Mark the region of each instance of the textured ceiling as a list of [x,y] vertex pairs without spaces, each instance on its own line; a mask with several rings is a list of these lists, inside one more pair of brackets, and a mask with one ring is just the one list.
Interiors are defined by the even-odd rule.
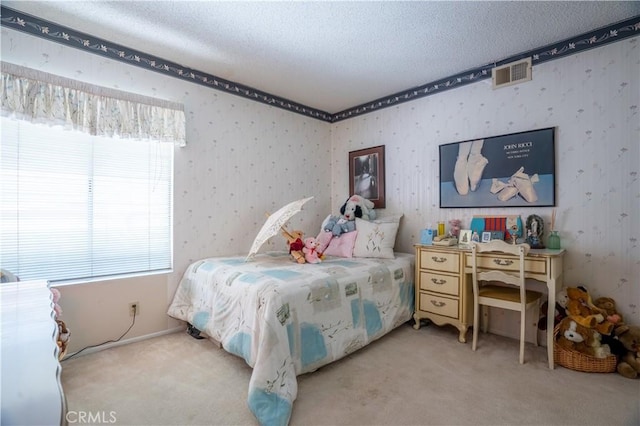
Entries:
[[4,6],[192,68],[330,113],[335,113],[370,101],[500,60],[636,16],[640,15],[640,1],[576,1],[564,2],[516,1],[506,2],[478,1],[346,2],[338,1],[272,2],[224,1],[3,1]]

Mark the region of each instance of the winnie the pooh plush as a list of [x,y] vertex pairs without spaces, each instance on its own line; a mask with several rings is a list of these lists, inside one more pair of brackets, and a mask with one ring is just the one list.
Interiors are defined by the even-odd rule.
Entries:
[[620,325],[614,331],[616,338],[622,345],[626,352],[622,353],[619,359],[616,370],[621,375],[628,378],[634,379],[640,376],[640,326]]
[[598,358],[605,358],[611,354],[609,346],[601,344],[601,335],[594,329],[585,327],[569,317],[565,317],[559,324],[559,330],[556,337],[556,341],[558,345],[564,348],[577,351]]
[[303,252],[304,243],[302,239],[303,235],[303,232],[298,230],[288,231],[284,226],[281,227],[282,235],[285,237],[287,246],[289,247],[289,252],[294,261],[298,263],[303,264],[306,262],[304,253]]
[[585,327],[596,329],[600,333],[606,335],[610,335],[615,325],[611,322],[606,320],[607,313],[593,304],[591,297],[588,292],[583,286],[578,287],[568,287],[566,290],[568,299],[565,308],[567,315],[577,323]]

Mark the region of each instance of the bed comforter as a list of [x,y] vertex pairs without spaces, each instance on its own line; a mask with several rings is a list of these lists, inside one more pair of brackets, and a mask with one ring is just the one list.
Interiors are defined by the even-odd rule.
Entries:
[[413,312],[414,255],[397,253],[395,259],[329,258],[318,264],[298,264],[291,261],[288,253],[269,253],[257,255],[253,261],[245,262],[244,257],[219,257],[200,260],[189,266],[180,283],[168,311],[170,316],[187,322],[221,343],[224,349],[243,358],[253,369],[249,385],[248,405],[261,424],[285,425],[289,422],[293,402],[297,395],[297,375],[309,372],[349,354],[377,339],[410,319]]

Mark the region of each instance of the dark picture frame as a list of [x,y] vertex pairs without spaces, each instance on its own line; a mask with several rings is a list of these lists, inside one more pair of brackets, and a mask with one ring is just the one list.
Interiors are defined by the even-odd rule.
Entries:
[[385,145],[373,147],[349,152],[349,195],[359,195],[373,202],[375,208],[385,208]]
[[555,152],[555,127],[541,129],[440,145],[439,149],[440,171],[440,208],[518,207],[547,207],[556,205]]

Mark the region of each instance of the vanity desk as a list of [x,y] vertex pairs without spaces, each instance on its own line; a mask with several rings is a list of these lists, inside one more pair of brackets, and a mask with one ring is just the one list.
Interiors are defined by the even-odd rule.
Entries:
[[[420,329],[420,319],[427,319],[438,325],[450,324],[459,329],[459,341],[465,344],[467,329],[473,325],[473,309],[471,249],[457,246],[444,246],[416,244],[415,300],[414,329]],[[550,370],[554,368],[553,351],[553,336],[556,295],[557,291],[562,288],[564,249],[557,250],[543,249],[531,249],[525,260],[525,277],[546,283],[548,291],[547,334],[547,351]],[[513,256],[497,253],[481,253],[479,257],[479,266],[486,269],[510,270]]]
[[1,317],[1,382],[2,410],[0,424],[41,425],[66,425],[66,402],[60,382],[61,367],[58,358],[59,349],[57,344],[58,326],[54,318],[52,295],[46,280],[2,283],[0,287]]

